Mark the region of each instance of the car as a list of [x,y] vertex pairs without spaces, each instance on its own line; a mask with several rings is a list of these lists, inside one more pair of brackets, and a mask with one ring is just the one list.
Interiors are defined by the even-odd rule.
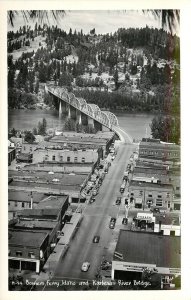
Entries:
[[120,205],[121,203],[121,201],[122,197],[120,196],[118,196],[115,203],[117,204],[115,205]]
[[110,229],[114,229],[115,225],[115,223],[111,223],[111,221],[109,227]]
[[123,218],[122,223],[123,225],[127,225],[128,223],[128,219],[127,218]]
[[110,229],[114,229],[116,221],[116,218],[112,217],[110,221],[109,227]]
[[151,212],[160,213],[160,209],[158,208],[151,208],[150,210]]
[[94,236],[93,241],[93,243],[99,243],[100,237],[101,236]]
[[115,204],[116,202],[116,205],[120,205],[121,204],[121,200],[116,200]]
[[95,197],[94,196],[90,198],[89,203],[91,203],[95,202]]
[[97,189],[93,189],[92,194],[94,196],[96,196],[98,193]]
[[81,271],[86,272],[88,271],[90,267],[90,263],[88,262],[83,262],[81,269]]
[[110,221],[110,222],[115,223],[116,222],[116,218],[112,217]]
[[146,230],[146,223],[145,222],[141,222],[140,229],[142,230]]

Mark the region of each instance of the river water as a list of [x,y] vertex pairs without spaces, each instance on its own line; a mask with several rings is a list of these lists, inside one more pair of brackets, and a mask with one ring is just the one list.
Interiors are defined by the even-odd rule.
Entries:
[[[62,120],[59,120],[58,111],[42,110],[41,109],[37,110],[22,110],[17,109],[13,110],[9,110],[8,115],[8,129],[13,128],[23,130],[32,130],[33,128],[38,126],[38,122],[45,118],[46,118],[48,127],[54,128],[61,126]],[[124,130],[134,139],[140,139],[143,137],[150,137],[151,132],[149,124],[150,124],[154,115],[152,114],[135,114],[124,112],[113,112],[117,117],[119,122],[119,126]]]

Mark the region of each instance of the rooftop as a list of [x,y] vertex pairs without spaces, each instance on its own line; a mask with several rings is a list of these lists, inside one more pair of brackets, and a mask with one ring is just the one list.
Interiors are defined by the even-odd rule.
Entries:
[[21,245],[25,247],[40,247],[43,242],[48,234],[48,231],[32,231],[20,230],[16,230],[12,229],[10,230],[9,231],[9,246],[20,245]]
[[87,173],[81,174],[72,173],[72,172],[68,174],[64,174],[60,172],[54,172],[54,174],[49,174],[49,172],[43,171],[35,171],[31,172],[26,170],[17,171],[13,170],[9,170],[9,177],[13,177],[13,181],[8,185],[11,186],[17,186],[38,187],[45,188],[47,191],[47,188],[67,190],[79,190],[87,177]]
[[131,186],[136,187],[148,187],[160,189],[165,189],[172,190],[173,188],[174,187],[170,184],[157,183],[143,182],[133,181],[133,179],[130,183],[130,188]]
[[166,214],[164,218],[162,215],[157,215],[156,213],[155,218],[155,223],[158,224],[159,224],[159,221],[161,221],[161,224],[169,225],[173,225],[180,226],[180,223],[179,216],[175,215],[171,215],[167,214],[169,215]]
[[[30,202],[31,200],[31,194],[30,192],[20,191],[13,191],[9,190],[8,193],[8,199],[9,201],[13,201]],[[46,197],[44,194],[44,193],[33,192],[32,194],[33,200],[33,202],[37,203],[39,202]]]
[[140,174],[142,173],[146,175],[147,174],[154,175],[158,174],[156,175],[163,175],[167,176],[168,175],[168,171],[165,169],[161,169],[149,167],[135,167],[133,172],[135,175]]
[[[147,233],[124,230],[120,230],[119,236],[115,251],[123,255],[123,260],[127,262],[137,263],[156,264],[157,267],[161,267],[180,268],[180,262],[181,258],[180,251],[180,237],[168,236],[163,236],[151,233]],[[118,258],[114,257],[114,260],[119,260]]]
[[146,161],[142,161],[138,160],[136,163],[136,167],[150,168],[160,170],[166,170],[167,168],[167,166],[163,165],[160,163],[154,163]]
[[44,220],[24,220],[22,219],[14,225],[14,228],[20,228],[18,227],[22,228],[24,227],[30,229],[32,228],[39,229],[41,228],[46,229],[44,228],[49,229],[53,229],[55,226],[55,221],[51,220],[50,221]]
[[64,132],[63,135],[55,136],[49,141],[68,143],[66,142],[88,143],[105,144],[109,140],[113,138],[114,134],[115,133],[111,132],[107,131],[108,132],[99,132],[95,134],[89,134],[73,132]]
[[145,142],[141,141],[139,146],[140,150],[142,148],[148,148],[157,149],[169,151],[172,150],[176,150],[180,151],[180,146],[175,144],[168,143],[150,142]]

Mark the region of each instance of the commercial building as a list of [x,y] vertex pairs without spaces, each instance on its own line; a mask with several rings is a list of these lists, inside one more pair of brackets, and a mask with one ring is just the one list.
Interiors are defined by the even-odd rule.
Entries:
[[173,186],[170,184],[165,184],[149,182],[131,181],[129,188],[130,200],[135,202],[134,203],[136,208],[149,209],[153,207],[157,207],[161,209],[168,210],[172,207],[173,197]]
[[11,165],[11,162],[15,159],[16,155],[16,149],[11,147],[9,147],[8,150],[8,165]]
[[166,164],[175,164],[180,162],[180,146],[175,144],[161,142],[160,140],[148,139],[142,139],[139,146],[139,159],[143,161],[158,162],[160,161]]
[[61,172],[43,171],[38,170],[36,171],[28,170],[24,170],[19,171],[9,170],[9,175],[13,180],[9,184],[9,190],[24,190],[28,192],[35,191],[49,195],[51,194],[56,195],[69,195],[69,202],[78,202],[80,199],[80,193],[83,188],[88,180],[90,174],[84,173],[72,173],[74,172],[68,173]]
[[134,280],[142,280],[145,270],[155,273],[160,274],[162,281],[165,277],[174,276],[179,276],[181,271],[180,270],[180,261],[181,257],[180,252],[180,237],[170,236],[165,236],[159,235],[152,233],[143,233],[132,231],[124,230],[120,230],[118,239],[113,258],[112,265],[112,279],[120,279],[125,281]]
[[23,210],[29,208],[29,209],[37,207],[40,201],[47,197],[43,194],[45,193],[39,193],[36,191],[30,192],[14,190],[9,190],[8,193],[8,206],[9,220],[16,217],[18,211]]
[[68,197],[56,197],[50,196],[40,202],[38,206],[34,209],[26,209],[18,213],[18,217],[17,221],[9,223],[9,268],[12,268],[22,270],[32,270],[38,273],[55,247],[58,240],[58,233],[62,229],[63,225],[63,221],[68,207]]
[[159,215],[156,215],[155,218],[154,232],[157,233],[159,233],[163,235],[179,236],[181,235],[180,218],[181,217],[177,216],[173,215],[174,216],[167,215],[163,216]]

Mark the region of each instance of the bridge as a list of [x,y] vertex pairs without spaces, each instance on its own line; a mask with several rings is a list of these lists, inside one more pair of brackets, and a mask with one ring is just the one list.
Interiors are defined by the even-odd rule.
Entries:
[[96,105],[87,103],[85,99],[81,98],[77,98],[73,93],[67,91],[65,88],[52,85],[46,85],[44,90],[56,99],[59,109],[59,117],[63,113],[67,113],[68,118],[72,118],[72,113],[78,124],[82,124],[83,122],[82,120],[84,116],[87,118],[88,125],[90,125],[94,128],[95,126],[99,130],[103,130],[103,126],[116,133],[120,140],[132,143],[132,138],[124,131],[120,128],[117,117],[112,113],[108,111],[103,111]]

